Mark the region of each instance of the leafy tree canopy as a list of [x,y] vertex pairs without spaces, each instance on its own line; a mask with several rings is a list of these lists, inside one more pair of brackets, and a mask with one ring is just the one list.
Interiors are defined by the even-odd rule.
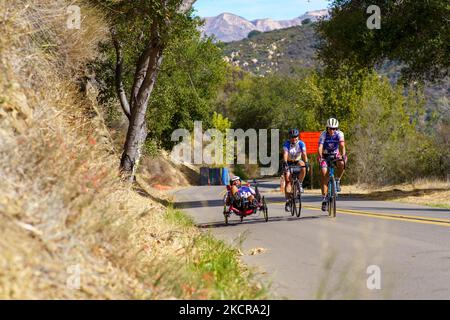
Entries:
[[[392,1],[378,0],[334,0],[332,4],[331,16],[330,20],[323,20],[318,25],[318,31],[322,39],[319,50],[319,56],[327,66],[332,73],[339,71],[342,64],[366,70],[387,59],[401,62],[405,65],[402,71],[403,79],[433,80],[447,76],[450,65],[450,24],[449,20],[450,8],[448,1],[436,0],[419,1],[413,0]],[[371,29],[367,28],[367,21],[372,14],[366,11],[370,5],[377,5],[381,11],[381,29]]]

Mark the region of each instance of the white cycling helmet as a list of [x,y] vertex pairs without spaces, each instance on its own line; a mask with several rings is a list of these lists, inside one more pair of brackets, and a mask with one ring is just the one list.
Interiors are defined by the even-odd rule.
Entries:
[[232,183],[236,181],[241,180],[239,176],[233,176],[235,177],[231,178],[231,183]]
[[327,121],[327,128],[337,128],[339,127],[339,123],[337,119],[333,118],[329,118]]

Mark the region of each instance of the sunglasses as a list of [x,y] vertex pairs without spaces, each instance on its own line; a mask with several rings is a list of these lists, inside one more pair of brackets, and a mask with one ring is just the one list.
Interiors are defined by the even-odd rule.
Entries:
[[329,128],[330,130],[335,131],[338,129],[336,128]]

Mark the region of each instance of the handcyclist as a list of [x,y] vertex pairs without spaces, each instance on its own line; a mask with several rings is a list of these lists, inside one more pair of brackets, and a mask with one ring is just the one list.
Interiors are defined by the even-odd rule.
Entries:
[[344,133],[337,128],[339,128],[339,124],[338,120],[334,118],[327,119],[326,130],[322,132],[319,139],[318,154],[319,165],[321,169],[321,189],[323,198],[322,203],[322,211],[326,211],[328,187],[328,159],[333,156],[339,159],[343,159],[344,161],[340,161],[336,162],[336,193],[341,191],[340,181],[344,173],[345,165],[347,161]]
[[256,191],[251,187],[247,185],[242,186],[242,182],[239,176],[235,176],[230,180],[231,199],[230,199],[235,206],[235,207],[240,209],[242,206],[243,201],[241,200],[247,199],[249,204],[253,205],[251,206],[256,206]]
[[[291,188],[289,167],[294,165],[305,166],[308,161],[307,156],[305,143],[299,139],[299,133],[298,129],[290,129],[288,133],[290,138],[283,145],[283,169],[285,185],[285,196],[286,200],[285,209],[286,211],[290,211],[290,204],[289,197],[291,192]],[[306,174],[306,168],[302,167],[300,171],[299,177],[300,187],[300,192],[304,193],[302,183]]]

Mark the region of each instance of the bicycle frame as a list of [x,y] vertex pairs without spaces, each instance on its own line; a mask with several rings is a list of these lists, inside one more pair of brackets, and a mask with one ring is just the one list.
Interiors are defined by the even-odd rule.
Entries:
[[335,170],[333,165],[330,165],[329,169],[329,173],[328,190],[328,196],[331,197],[333,196],[333,190],[335,190],[336,189],[331,187],[335,186],[335,181],[334,170]]
[[[329,179],[328,184],[328,212],[330,217],[336,217],[336,202],[338,195],[336,191],[335,169],[335,163],[338,161],[344,161],[341,159],[334,159],[328,162]],[[344,169],[345,167],[345,161],[344,163]]]
[[[300,217],[301,213],[301,209],[302,205],[301,202],[300,181],[299,176],[302,168],[307,168],[307,166],[303,166],[297,165],[295,166],[290,166],[289,169],[290,176],[289,179],[291,186],[290,204],[291,206],[291,214],[292,216],[297,215],[295,216]],[[299,170],[296,172],[294,172],[294,168]],[[297,198],[298,204],[296,204],[296,202],[295,198]]]

